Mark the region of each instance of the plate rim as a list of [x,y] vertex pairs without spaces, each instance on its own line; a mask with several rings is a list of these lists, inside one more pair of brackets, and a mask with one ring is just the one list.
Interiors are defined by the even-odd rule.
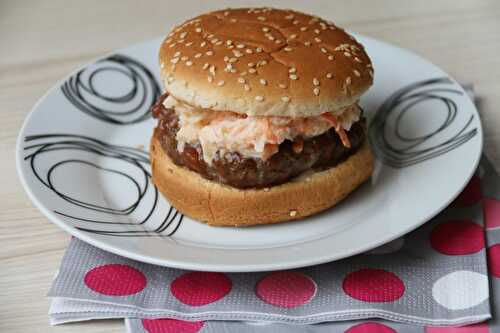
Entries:
[[[117,247],[93,237],[85,232],[77,229],[56,216],[36,198],[21,167],[24,161],[23,150],[25,131],[38,107],[72,75],[92,64],[124,49],[136,48],[142,45],[161,40],[162,36],[154,38],[115,49],[91,60],[71,71],[55,83],[39,98],[23,121],[16,140],[15,150],[16,170],[22,186],[26,194],[37,209],[51,222],[69,234],[93,246],[117,255],[141,262],[167,267],[190,270],[228,272],[254,272],[284,270],[312,266],[326,263],[357,255],[392,241],[418,228],[436,216],[459,196],[474,174],[480,162],[484,144],[482,121],[476,105],[471,100],[478,123],[478,133],[479,145],[471,171],[458,191],[436,211],[429,214],[426,218],[419,222],[401,230],[397,233],[393,233],[382,241],[378,240],[367,242],[353,250],[345,250],[334,254],[315,257],[304,258],[283,262],[278,261],[271,264],[218,264],[189,261],[182,261],[142,255],[130,250]],[[461,86],[455,79],[444,70],[416,52],[363,34],[351,33],[355,36],[391,47],[410,54],[439,69],[455,84]],[[235,251],[237,250],[225,249],[225,251]],[[289,244],[282,247],[289,247]],[[322,239],[318,238],[311,241]]]

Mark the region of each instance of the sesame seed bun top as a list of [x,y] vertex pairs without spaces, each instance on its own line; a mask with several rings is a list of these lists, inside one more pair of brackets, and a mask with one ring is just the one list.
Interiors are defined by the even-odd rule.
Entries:
[[354,103],[373,83],[373,69],[369,58],[361,45],[350,35],[332,23],[314,16],[294,11],[266,8],[243,8],[217,11],[198,16],[175,28],[161,44],[159,57],[162,80],[167,91],[176,99],[193,106],[218,111],[230,111],[247,115],[300,117],[313,116],[329,111],[336,111]]

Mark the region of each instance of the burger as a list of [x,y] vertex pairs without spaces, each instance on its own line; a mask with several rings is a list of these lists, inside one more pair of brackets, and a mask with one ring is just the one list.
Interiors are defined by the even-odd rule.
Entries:
[[243,8],[216,11],[198,16],[174,28],[160,45],[159,58],[161,78],[166,90],[151,110],[158,122],[151,141],[152,180],[159,190],[177,210],[193,219],[217,226],[246,226],[275,223],[303,218],[334,206],[369,178],[373,170],[373,157],[366,139],[366,125],[362,110],[358,104],[361,95],[373,84],[373,70],[371,62],[362,45],[352,36],[329,21],[296,11],[267,8]]

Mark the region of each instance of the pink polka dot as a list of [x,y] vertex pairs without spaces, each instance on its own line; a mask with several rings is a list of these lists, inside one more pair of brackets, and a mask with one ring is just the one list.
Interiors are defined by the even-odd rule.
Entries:
[[346,329],[345,333],[396,333],[398,332],[393,329],[383,324],[379,323],[372,322],[366,322],[368,323],[363,323],[350,327],[347,331]]
[[114,264],[109,264],[94,268],[85,274],[84,281],[87,287],[98,293],[111,296],[120,296],[131,295],[140,292],[146,287],[147,281],[145,275],[140,271],[128,265]]
[[145,319],[141,321],[145,330],[149,333],[195,333],[199,331],[204,325],[204,321],[186,321],[171,319],[155,319],[153,320]]
[[211,272],[190,272],[182,275],[173,281],[170,289],[172,294],[181,302],[187,305],[196,306],[203,306],[214,302],[222,298],[229,293],[232,288],[232,282],[226,274]]
[[396,275],[394,273],[379,269],[361,269],[361,270],[353,272],[347,275],[343,282],[343,291],[351,297],[361,301],[370,302],[388,302],[395,301],[402,297],[405,291],[405,286],[402,280]]
[[475,324],[459,327],[426,327],[425,332],[428,333],[489,333],[488,325],[485,323],[478,323],[480,324]]
[[256,286],[256,293],[258,297],[267,303],[278,307],[291,308],[303,305],[310,301],[314,296],[316,292],[316,285],[312,279],[303,274],[295,272],[276,272],[268,275],[259,281]]
[[488,198],[483,200],[483,208],[486,228],[493,228],[500,227],[500,202],[499,200],[491,199]]
[[460,207],[473,205],[480,201],[482,196],[481,193],[481,189],[480,178],[476,176],[473,176],[462,192],[455,200],[453,203],[454,206],[458,206]]
[[500,244],[496,244],[488,248],[488,269],[490,274],[497,278],[500,278]]
[[484,232],[481,226],[469,220],[456,220],[442,223],[434,227],[430,235],[430,242],[432,247],[437,251],[447,255],[463,255],[472,254],[477,252],[484,248]]

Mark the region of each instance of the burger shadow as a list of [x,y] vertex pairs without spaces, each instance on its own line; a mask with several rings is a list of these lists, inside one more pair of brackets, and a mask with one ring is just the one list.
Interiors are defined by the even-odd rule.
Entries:
[[373,214],[374,210],[379,209],[388,203],[390,199],[390,192],[384,189],[390,189],[397,180],[399,169],[395,169],[384,165],[381,161],[376,159],[375,162],[373,175],[364,183],[357,188],[335,206],[313,215],[297,220],[288,222],[284,224],[279,224],[264,226],[257,226],[257,228],[274,227],[289,227],[306,222],[311,223],[324,224],[325,220],[333,222],[344,222],[337,225],[331,223],[327,227],[327,234],[321,234],[324,236],[342,232],[360,223],[369,223],[373,218]]

